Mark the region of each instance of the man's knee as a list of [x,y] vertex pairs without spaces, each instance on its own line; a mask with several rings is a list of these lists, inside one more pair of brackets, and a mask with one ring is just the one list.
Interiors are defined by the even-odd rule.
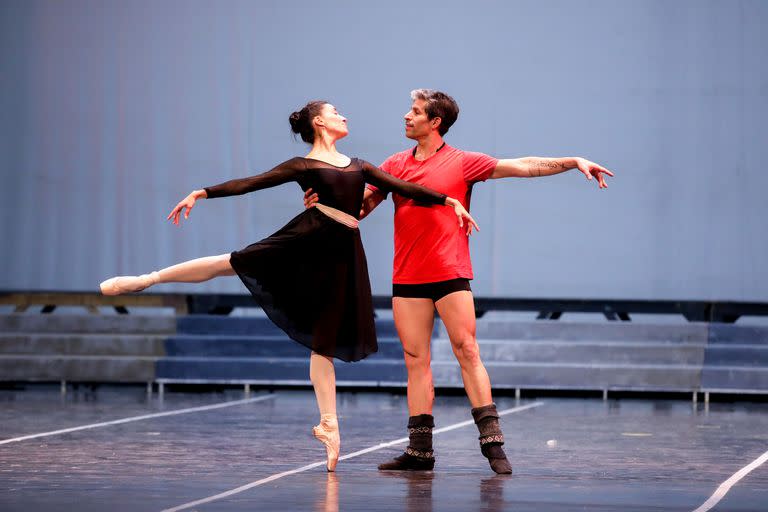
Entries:
[[451,340],[456,357],[462,367],[476,367],[482,365],[479,348],[475,337],[467,335],[456,339],[457,340]]
[[429,353],[415,353],[404,350],[405,365],[409,373],[414,372],[426,373],[430,367],[430,358]]

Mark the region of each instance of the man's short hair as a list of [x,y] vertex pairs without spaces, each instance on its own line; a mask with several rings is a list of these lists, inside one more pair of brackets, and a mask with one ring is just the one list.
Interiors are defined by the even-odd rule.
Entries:
[[442,120],[437,129],[441,136],[445,135],[457,119],[459,112],[459,108],[455,100],[450,96],[440,91],[429,89],[416,89],[411,92],[411,99],[414,100],[420,99],[426,102],[425,110],[429,119],[433,119],[438,117]]

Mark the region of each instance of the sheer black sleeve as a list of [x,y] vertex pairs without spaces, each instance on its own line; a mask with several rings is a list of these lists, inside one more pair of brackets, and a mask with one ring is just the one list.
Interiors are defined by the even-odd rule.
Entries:
[[365,181],[386,192],[394,192],[419,202],[431,204],[444,204],[447,196],[423,186],[396,178],[368,162],[361,160],[361,166],[365,177]]
[[250,192],[280,185],[292,181],[296,181],[299,175],[306,167],[304,160],[300,158],[296,157],[280,164],[269,171],[252,177],[231,180],[217,185],[204,188],[208,198],[215,198],[246,194]]

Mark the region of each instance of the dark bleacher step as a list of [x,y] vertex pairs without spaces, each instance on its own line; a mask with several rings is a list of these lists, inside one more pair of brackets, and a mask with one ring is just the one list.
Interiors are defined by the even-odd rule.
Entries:
[[729,344],[733,343],[738,344],[758,345],[768,347],[768,327],[754,326],[741,326],[725,324],[710,324],[709,337],[710,344]]
[[731,390],[738,393],[759,391],[768,392],[768,328],[756,326],[739,326],[720,324],[710,324],[709,343],[706,350],[702,372],[702,389],[725,391]]
[[[238,358],[177,358],[165,358],[157,364],[157,378],[179,380],[254,380],[288,384],[300,382],[309,383],[309,358],[272,358],[268,357]],[[355,381],[367,385],[377,385],[371,383],[404,383],[407,379],[404,365],[401,360],[390,360],[384,359],[374,360],[369,358],[363,361],[352,363],[335,362],[337,381]]]
[[[643,324],[635,324],[627,322],[614,322],[592,323],[549,321],[518,322],[498,320],[478,320],[476,330],[477,339],[541,340],[579,340],[602,341],[651,342],[706,343],[708,339],[708,325],[703,323],[693,323],[677,325]],[[441,337],[447,337],[442,328]]]
[[155,367],[158,357],[144,356],[97,356],[75,355],[68,356],[60,355],[0,355],[0,380],[7,381],[55,381],[62,380],[108,382],[147,382],[155,379]]
[[100,334],[41,334],[37,333],[25,334],[0,334],[0,354],[70,355],[79,354],[87,355],[156,356],[163,356],[166,336],[120,334],[116,335]]
[[[481,355],[484,361],[497,362],[567,362],[583,364],[596,363],[637,364],[700,364],[704,358],[705,345],[697,343],[666,343],[606,342],[546,340],[492,340],[483,339],[478,340]],[[432,351],[433,360],[453,360],[454,356],[448,339],[433,340]]]
[[707,346],[704,359],[704,367],[711,367],[730,366],[737,367],[763,367],[768,368],[768,346],[762,345],[754,345],[730,344],[724,345],[719,345],[711,344]]
[[[308,384],[309,351],[289,338],[268,319],[264,317],[91,315],[10,315],[0,315],[0,381],[67,381],[142,382],[158,379],[219,382],[236,381]],[[768,392],[768,328],[714,324],[657,325],[628,323],[524,322],[479,319],[477,330],[481,353],[495,388],[594,389],[653,391],[687,391],[705,389],[740,392]],[[376,320],[381,351],[358,363],[336,363],[337,381],[362,386],[404,386],[407,379],[401,348],[392,320]],[[434,380],[437,387],[463,388],[460,369],[439,321],[436,326],[432,347]]]
[[[165,353],[170,357],[180,356],[217,357],[227,356],[260,357],[309,357],[309,352],[307,348],[281,333],[280,335],[238,336],[194,335],[171,336],[165,343]],[[386,357],[403,358],[403,352],[399,339],[378,337],[379,351],[377,355]]]
[[708,366],[703,369],[702,374],[702,389],[745,391],[749,392],[760,391],[763,393],[768,393],[768,367],[740,366]]
[[[604,389],[686,391],[698,389],[700,381],[700,367],[684,365],[591,365],[511,363],[491,363],[486,365],[494,387],[503,388],[583,389],[591,390]],[[169,358],[158,362],[157,378],[180,381],[188,380],[229,381],[249,381],[279,385],[308,384],[309,358]],[[337,380],[346,384],[355,383],[361,386],[403,386],[408,379],[402,360],[367,359],[359,363],[336,363]],[[460,368],[456,362],[433,362],[432,366],[435,386],[443,388],[464,388]]]
[[[177,334],[210,335],[225,336],[229,335],[240,336],[265,335],[284,335],[283,331],[276,326],[267,317],[226,317],[211,315],[190,315],[178,318],[177,327]],[[376,329],[378,337],[396,337],[397,333],[392,320],[376,319]],[[437,334],[437,326],[434,333]]]
[[[535,364],[531,363],[501,363],[493,362],[486,365],[493,386],[510,388],[579,389],[607,389],[685,391],[698,389],[701,381],[701,367],[697,365],[647,365],[629,364],[625,365],[609,364],[576,364],[560,362]],[[460,380],[460,375],[452,378],[457,384]],[[440,375],[441,380],[449,379],[449,375]]]
[[0,333],[86,333],[95,334],[99,333],[112,334],[173,334],[176,329],[176,317],[172,316],[109,315],[73,315],[39,314],[30,315],[20,314],[0,315]]
[[187,334],[197,335],[234,336],[275,335],[284,335],[286,334],[267,318],[255,317],[232,317],[209,315],[189,315],[177,318],[176,332],[179,336]]

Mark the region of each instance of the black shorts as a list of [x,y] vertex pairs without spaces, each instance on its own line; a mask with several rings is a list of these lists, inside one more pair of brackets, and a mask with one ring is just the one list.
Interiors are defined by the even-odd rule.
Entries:
[[469,279],[463,278],[458,278],[451,280],[421,284],[393,284],[392,293],[392,297],[415,298],[427,298],[435,302],[449,294],[458,291],[471,291]]

